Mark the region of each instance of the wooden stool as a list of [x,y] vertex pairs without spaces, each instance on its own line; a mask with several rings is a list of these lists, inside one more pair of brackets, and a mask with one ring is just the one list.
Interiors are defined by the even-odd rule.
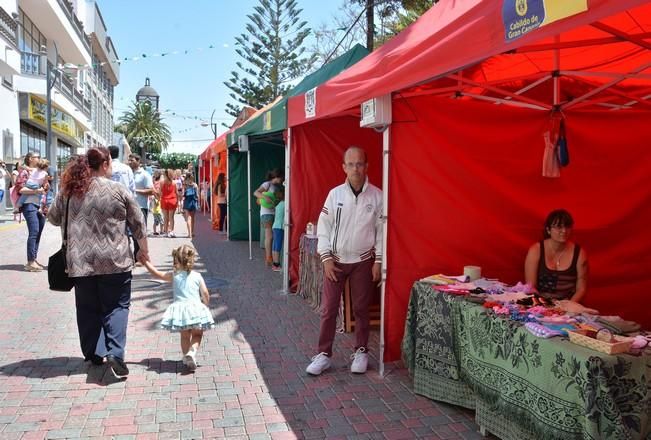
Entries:
[[[345,284],[344,293],[344,328],[346,333],[354,332],[355,320],[355,315],[354,317],[349,281],[347,280]],[[370,326],[379,326],[381,319],[380,294],[380,290],[378,287],[369,308],[369,322]]]

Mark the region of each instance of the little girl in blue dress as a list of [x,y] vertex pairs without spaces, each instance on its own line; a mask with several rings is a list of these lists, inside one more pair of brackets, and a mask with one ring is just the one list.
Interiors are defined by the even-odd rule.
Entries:
[[172,251],[173,263],[173,271],[164,273],[159,271],[148,261],[144,264],[149,272],[156,277],[164,281],[173,282],[173,289],[174,301],[164,312],[160,327],[175,332],[180,332],[180,339],[183,356],[183,363],[189,370],[193,371],[197,368],[196,358],[198,349],[202,339],[204,330],[214,328],[214,321],[211,313],[207,306],[209,302],[209,293],[201,274],[192,270],[197,251],[189,245],[184,245]]

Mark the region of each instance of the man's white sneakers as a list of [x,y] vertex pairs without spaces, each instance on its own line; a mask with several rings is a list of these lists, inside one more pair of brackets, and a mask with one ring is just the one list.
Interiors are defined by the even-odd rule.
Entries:
[[306,372],[311,375],[315,375],[315,376],[319,375],[324,371],[331,367],[331,360],[324,351],[318,354],[313,357],[311,362],[306,369]]
[[356,352],[351,355],[352,362],[351,367],[351,372],[357,374],[362,374],[367,371],[368,361],[368,355],[364,347],[360,347]]

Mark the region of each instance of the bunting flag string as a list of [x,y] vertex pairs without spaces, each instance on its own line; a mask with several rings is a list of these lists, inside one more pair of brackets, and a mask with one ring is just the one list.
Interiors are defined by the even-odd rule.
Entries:
[[[87,64],[82,64],[66,63],[57,67],[64,69],[68,68],[83,69],[93,68],[111,63],[115,63],[119,65],[126,62],[144,60],[142,59],[181,55],[188,55],[194,53],[202,52],[206,50],[212,50],[221,46],[211,44],[206,47],[200,47],[192,49],[178,50],[174,50],[166,52],[148,54],[144,53],[136,56],[126,57],[120,58],[113,61],[104,61],[99,63]],[[225,43],[220,47],[229,48],[229,44]]]

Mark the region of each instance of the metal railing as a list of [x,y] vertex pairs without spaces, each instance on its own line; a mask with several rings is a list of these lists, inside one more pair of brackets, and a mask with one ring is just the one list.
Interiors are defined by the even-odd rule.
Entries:
[[86,49],[91,53],[91,48],[90,37],[84,32],[84,28],[82,23],[77,17],[74,12],[73,6],[71,2],[67,0],[57,0],[63,11],[65,15],[66,15],[75,31],[81,40]]
[[14,47],[17,47],[17,25],[15,21],[4,9],[5,8],[0,7],[0,34],[13,44]]
[[21,73],[25,74],[34,75],[46,75],[46,70],[44,64],[44,56],[40,54],[27,52],[21,52]]
[[[91,103],[89,99],[85,99],[83,93],[76,88],[73,81],[63,72],[58,72],[54,86],[54,87],[70,100],[75,106],[79,110],[86,116],[90,118],[91,112]],[[52,64],[48,62],[52,70],[54,70]]]

